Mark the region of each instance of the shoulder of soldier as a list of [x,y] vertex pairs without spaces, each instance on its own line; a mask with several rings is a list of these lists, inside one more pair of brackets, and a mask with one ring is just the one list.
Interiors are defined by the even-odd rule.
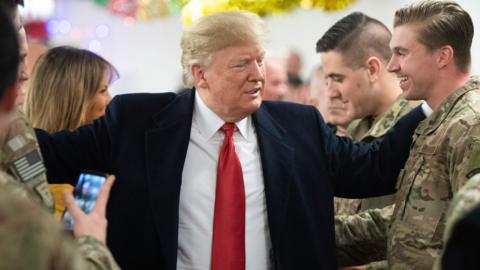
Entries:
[[372,126],[368,131],[363,134],[362,140],[368,137],[372,137],[376,138],[384,136],[388,130],[394,126],[399,119],[413,109],[412,103],[404,99],[401,94],[388,109],[381,115],[376,118]]
[[419,105],[420,105],[421,101],[409,101],[404,98],[403,94],[398,97],[397,98],[394,102],[387,110],[383,115],[385,119],[385,121],[389,121],[395,123],[404,115],[408,113],[411,110]]
[[36,137],[33,129],[26,117],[24,113],[19,109],[17,109],[14,114],[12,114],[4,136],[1,139],[0,144],[2,155],[2,163],[8,162],[11,155],[21,149],[26,145],[30,144],[32,146],[29,148],[38,148]]
[[446,131],[438,133],[445,137],[446,134],[452,143],[457,144],[463,141],[480,140],[480,90],[476,91],[471,91],[466,93],[453,107],[450,112],[445,112],[445,118],[442,122],[442,128]]
[[8,126],[7,129],[8,130],[6,140],[10,139],[14,137],[19,134],[30,134],[34,136],[34,130],[23,111],[19,108],[17,108],[14,113],[10,116],[10,121]]
[[459,90],[463,95],[455,101],[453,107],[450,112],[445,112],[448,116],[446,117],[457,118],[473,118],[477,121],[480,116],[480,89],[478,85],[477,86],[477,81],[470,80],[466,85]]
[[351,122],[348,126],[346,131],[348,135],[354,139],[360,139],[356,137],[363,136],[364,131],[361,130],[363,130],[367,120],[364,118],[360,119],[356,119]]
[[17,180],[17,182],[21,183],[32,191],[31,196],[38,197],[45,206],[53,211],[54,204],[52,196],[48,189],[43,161],[34,131],[22,111],[18,109],[9,121],[7,136],[3,138],[0,151],[1,156],[0,163],[1,169],[8,173]]

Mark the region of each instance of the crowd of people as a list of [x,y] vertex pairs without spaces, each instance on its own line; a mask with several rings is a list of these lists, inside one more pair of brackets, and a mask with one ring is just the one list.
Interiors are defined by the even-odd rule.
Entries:
[[[186,90],[181,93],[129,94],[111,97],[107,88],[120,76],[114,66],[103,58],[87,50],[64,46],[49,49],[36,61],[32,74],[28,74],[25,61],[29,50],[18,10],[23,0],[1,0],[0,5],[0,158],[0,269],[197,269],[201,270],[302,269],[478,269],[480,264],[475,247],[480,231],[480,79],[470,75],[473,22],[468,12],[455,2],[448,0],[422,0],[396,10],[392,32],[378,20],[360,12],[350,13],[331,26],[318,40],[315,47],[322,64],[312,71],[308,84],[301,77],[301,58],[294,50],[284,57],[268,56],[266,50],[267,28],[260,16],[244,11],[224,11],[201,17],[184,29],[181,40],[183,79]],[[76,203],[71,191],[80,172],[87,170],[109,174],[92,211],[86,214]],[[75,223],[73,233],[66,232],[59,221],[66,207]]]

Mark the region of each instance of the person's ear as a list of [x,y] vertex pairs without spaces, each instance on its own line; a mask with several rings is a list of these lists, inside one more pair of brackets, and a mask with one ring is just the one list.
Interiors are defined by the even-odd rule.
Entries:
[[208,83],[206,79],[205,78],[205,74],[204,67],[198,64],[195,64],[191,66],[191,72],[193,79],[194,85],[199,88],[208,88]]
[[18,89],[16,85],[13,85],[5,90],[2,97],[1,96],[0,105],[1,111],[5,113],[9,113],[14,110],[14,109],[16,105],[16,100],[18,96]]
[[438,49],[437,49],[435,53],[437,54],[436,60],[437,68],[440,69],[444,68],[446,66],[452,61],[453,61],[454,56],[454,52],[453,48],[449,45],[446,45],[442,47]]
[[370,83],[375,82],[379,78],[381,70],[381,62],[379,58],[374,56],[370,57],[369,57],[366,62],[367,70]]

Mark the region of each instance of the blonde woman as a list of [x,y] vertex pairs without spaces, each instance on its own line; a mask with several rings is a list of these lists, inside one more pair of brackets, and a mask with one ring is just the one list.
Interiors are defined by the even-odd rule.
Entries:
[[[118,77],[118,72],[110,63],[101,57],[89,51],[66,46],[51,48],[39,58],[33,69],[25,104],[25,113],[35,128],[41,128],[50,132],[65,130],[73,130],[85,124],[92,123],[95,119],[104,115],[106,107],[111,99],[108,89],[109,85]],[[64,210],[64,204],[62,198],[62,193],[65,188],[73,189],[70,185],[53,184],[49,186],[54,196],[55,202],[55,215],[59,220]]]

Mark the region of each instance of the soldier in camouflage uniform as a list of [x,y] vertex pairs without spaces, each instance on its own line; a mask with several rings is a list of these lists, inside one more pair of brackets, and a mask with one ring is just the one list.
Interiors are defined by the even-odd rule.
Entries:
[[[98,198],[97,204],[91,214],[85,215],[75,203],[71,194],[67,195],[69,208],[77,225],[73,232],[78,236],[76,245],[73,240],[66,236],[50,214],[31,199],[36,194],[42,194],[35,188],[41,185],[35,180],[37,175],[44,172],[41,156],[31,146],[35,139],[28,136],[28,132],[24,133],[20,132],[22,136],[11,136],[12,133],[16,133],[17,121],[11,121],[10,114],[15,108],[17,94],[19,89],[14,85],[17,78],[17,69],[19,62],[19,50],[16,31],[10,16],[13,8],[16,12],[16,6],[4,6],[5,2],[0,2],[0,130],[7,148],[2,151],[2,160],[12,160],[5,163],[8,169],[14,169],[10,172],[17,175],[17,180],[0,168],[0,269],[120,269],[104,244],[106,231],[105,209],[113,179],[107,181]],[[7,16],[6,10],[11,11]],[[16,164],[9,166],[10,162]]]
[[[351,137],[356,141],[371,141],[377,138],[381,138],[401,117],[407,113],[416,105],[404,99],[395,74],[388,72],[386,66],[391,56],[389,45],[391,34],[387,27],[379,21],[359,12],[354,12],[341,19],[330,28],[317,42],[317,50],[320,54],[325,75],[327,79],[328,97],[333,105],[337,100],[341,104],[350,104],[352,108],[352,117],[356,120],[351,123],[347,130],[347,135]],[[382,208],[394,203],[394,194],[385,196],[362,199],[350,199],[334,197],[335,215],[350,215],[374,208]],[[348,253],[338,255],[339,265],[351,265],[352,260],[344,258]],[[375,253],[377,254],[386,254],[385,249]],[[386,258],[378,257],[379,261]],[[343,253],[340,249],[338,253]]]
[[[18,108],[14,115],[10,116],[10,123],[5,131],[1,132],[0,137],[0,169],[8,173],[15,179],[33,191],[32,195],[50,211],[54,211],[54,203],[53,198],[49,190],[44,166],[33,129],[29,124],[25,116],[21,110]],[[29,78],[26,74],[26,65],[25,60],[28,49],[25,31],[21,23],[20,15],[17,11],[17,4],[23,4],[22,0],[9,0],[4,3],[13,20],[15,29],[18,29],[18,36],[20,48],[20,60],[16,85],[18,91],[22,93],[25,81]]]
[[397,181],[396,204],[388,225],[380,222],[388,222],[388,218],[379,218],[378,213],[362,219],[357,216],[341,222],[337,219],[337,242],[347,248],[355,243],[365,243],[382,238],[381,232],[387,232],[387,257],[390,269],[430,269],[443,248],[443,235],[448,208],[453,196],[467,181],[470,172],[480,164],[480,83],[477,77],[469,77],[468,72],[470,61],[470,47],[473,36],[473,23],[467,12],[454,2],[448,1],[420,1],[397,11],[395,15],[395,25],[392,40],[390,45],[394,53],[388,67],[401,78],[400,85],[407,99],[419,98],[425,99],[424,110],[429,111],[428,105],[433,109],[433,113],[417,127],[408,160]]
[[[321,57],[323,71],[326,78],[328,97],[330,104],[331,118],[335,118],[335,114],[338,106],[334,103],[352,107],[350,114],[353,119],[359,119],[352,122],[348,128],[347,135],[351,137],[356,141],[369,141],[383,136],[396,122],[402,116],[411,110],[412,106],[401,95],[401,90],[398,84],[398,79],[386,70],[386,66],[391,55],[389,44],[391,33],[384,24],[360,12],[355,12],[346,16],[334,24],[317,42],[317,51]],[[393,196],[383,196],[385,197],[360,200],[335,198],[335,214],[354,214],[370,208],[380,208],[393,203]]]

